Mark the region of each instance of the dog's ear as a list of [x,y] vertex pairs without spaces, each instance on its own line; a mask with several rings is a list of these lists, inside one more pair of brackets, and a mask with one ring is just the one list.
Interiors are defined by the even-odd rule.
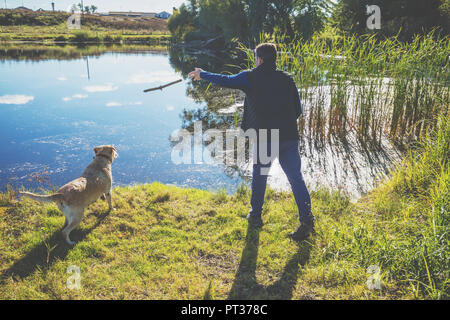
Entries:
[[104,148],[100,147],[95,147],[93,150],[96,155],[98,155],[98,153]]
[[115,159],[119,157],[117,156],[119,156],[117,151],[114,147],[113,152],[113,158]]
[[118,157],[118,153],[115,147],[111,145],[107,147],[109,147],[110,148],[111,154],[112,159],[116,159]]

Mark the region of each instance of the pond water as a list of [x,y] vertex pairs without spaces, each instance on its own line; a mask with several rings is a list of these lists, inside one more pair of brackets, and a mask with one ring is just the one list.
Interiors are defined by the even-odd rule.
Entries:
[[15,186],[36,187],[36,181],[30,182],[30,174],[42,172],[47,168],[51,173],[49,178],[53,185],[59,186],[79,176],[92,159],[94,146],[113,143],[119,151],[119,157],[113,165],[114,182],[121,185],[155,181],[205,189],[217,189],[223,187],[231,191],[241,182],[240,177],[228,177],[219,165],[174,165],[171,160],[171,148],[169,135],[181,126],[180,113],[185,108],[197,108],[198,104],[186,95],[186,85],[183,83],[150,93],[143,93],[143,89],[161,85],[181,77],[170,65],[167,52],[149,52],[135,53],[107,53],[91,59],[24,61],[8,60],[0,63],[0,184],[3,188],[9,182]]
[[[59,186],[79,176],[92,159],[94,146],[112,144],[119,150],[119,157],[112,166],[115,185],[125,185],[158,181],[163,183],[212,190],[223,188],[232,193],[243,181],[247,181],[251,171],[248,163],[233,169],[220,164],[174,164],[171,159],[172,146],[169,137],[176,130],[189,127],[194,120],[203,120],[205,127],[230,126],[241,115],[237,106],[243,97],[237,92],[206,87],[204,83],[194,85],[187,77],[187,72],[195,65],[217,72],[222,71],[227,62],[223,57],[190,55],[182,51],[153,51],[141,48],[137,50],[105,50],[99,53],[67,54],[66,58],[58,54],[46,55],[44,50],[4,50],[0,55],[0,184],[3,190],[7,184],[29,188]],[[374,186],[377,178],[388,172],[392,164],[401,155],[387,144],[383,152],[370,152],[353,141],[350,133],[345,146],[341,143],[320,146],[303,136],[301,147],[303,170],[307,183],[314,188],[320,185],[342,188],[357,197]],[[287,181],[279,166],[273,166],[268,182],[274,189],[289,190]],[[182,78],[182,82],[160,91],[144,93],[144,89],[161,85]],[[42,178],[40,182],[31,177],[34,173]]]

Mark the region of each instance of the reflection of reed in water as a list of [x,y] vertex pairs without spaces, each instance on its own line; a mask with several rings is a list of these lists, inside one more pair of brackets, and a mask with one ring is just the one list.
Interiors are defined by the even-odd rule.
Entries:
[[[450,91],[448,85],[450,48],[445,40],[436,40],[432,33],[423,37],[417,37],[410,43],[402,43],[395,38],[379,41],[372,37],[365,38],[345,37],[330,42],[319,38],[306,42],[285,43],[280,38],[278,67],[291,73],[298,84],[304,108],[303,116],[298,121],[302,141],[303,169],[307,181],[334,187],[342,187],[356,195],[363,193],[370,189],[380,175],[387,173],[393,162],[400,158],[402,153],[398,146],[420,139],[432,128],[439,114],[448,115]],[[182,115],[183,127],[189,127],[191,121],[202,120],[206,127],[226,128],[237,127],[243,109],[235,106],[243,99],[237,92],[200,84],[192,84],[188,89],[188,94],[198,102],[206,102],[207,108],[195,111],[187,111]],[[240,50],[246,55],[248,68],[254,64],[254,52],[242,46]],[[228,69],[225,63],[217,65],[217,58],[214,66],[205,62],[207,71],[209,66],[215,67],[214,72],[223,72]],[[226,168],[235,170],[242,176],[246,175],[248,165],[241,164],[238,168]],[[199,61],[190,55],[184,62],[191,68]],[[236,61],[230,64],[242,67],[228,70],[233,74],[246,67]],[[273,177],[283,176],[274,165]],[[234,115],[227,113],[231,107],[235,109]]]
[[[380,145],[386,136],[396,143],[403,143],[422,139],[435,125],[439,115],[448,116],[450,101],[449,81],[450,77],[449,59],[450,51],[447,39],[436,39],[434,33],[423,36],[416,36],[410,43],[402,43],[394,37],[381,41],[372,36],[362,37],[351,36],[332,40],[321,38],[315,38],[306,42],[285,42],[283,38],[278,39],[279,52],[278,67],[292,74],[306,100],[311,99],[308,122],[301,122],[301,129],[307,126],[308,134],[323,141],[332,135],[344,137],[349,131],[355,132],[359,140],[372,145]],[[241,45],[241,50],[247,54],[249,66],[253,64],[254,56],[253,51]],[[261,43],[268,39],[261,39]]]
[[[402,152],[386,138],[382,140],[380,146],[376,149],[358,140],[355,132],[350,132],[344,137],[336,137],[332,136],[325,142],[308,135],[302,135],[300,142],[300,151],[302,158],[302,171],[307,182],[313,189],[325,186],[346,191],[356,198],[372,189],[380,179],[388,173],[393,163],[399,160],[402,156]],[[231,177],[239,176],[245,181],[251,181],[252,165],[252,154],[249,142],[245,143],[245,158],[238,158],[238,144],[226,144],[225,132],[222,138],[223,152],[217,153],[220,148],[209,148],[211,142],[203,142],[204,150],[210,151],[210,156],[223,165],[225,173]],[[193,126],[196,121],[202,121],[204,131],[216,128],[228,129],[233,128],[233,116],[220,114],[204,109],[185,113],[190,115],[183,119],[184,128],[193,133]],[[289,183],[276,159],[269,172],[268,183],[271,188],[279,190],[290,190]],[[230,165],[229,156],[234,157],[235,163]]]
[[[316,125],[318,105],[327,105],[331,98],[331,86],[322,86],[321,90],[311,87],[308,95],[302,94],[304,113],[299,119],[299,125],[302,129],[300,140],[300,152],[302,156],[302,171],[307,182],[314,188],[325,186],[344,190],[348,192],[354,197],[358,197],[373,188],[377,181],[387,174],[393,163],[401,158],[403,152],[397,147],[385,135],[376,145],[366,143],[358,138],[356,130],[349,131],[342,135],[331,134],[322,136],[310,128]],[[195,121],[201,121],[203,125],[203,132],[209,129],[229,130],[238,128],[242,112],[242,102],[243,96],[234,90],[223,89],[212,86],[208,88],[194,85],[188,89],[190,93],[195,92],[195,96],[200,102],[203,95],[208,106],[192,110],[184,110],[181,115],[183,128],[193,133]],[[223,166],[226,174],[233,177],[238,176],[245,181],[251,181],[252,165],[251,153],[247,142],[244,161],[238,161],[236,143],[232,149],[226,147],[225,133],[223,139],[224,152],[218,155],[212,154]],[[280,190],[290,190],[289,183],[276,159],[269,173],[268,183],[272,188]],[[226,155],[234,154],[236,163],[230,166],[226,159]],[[328,124],[324,121],[322,130],[327,130]],[[208,148],[208,143],[204,142],[203,147]],[[328,112],[323,107],[322,113]]]

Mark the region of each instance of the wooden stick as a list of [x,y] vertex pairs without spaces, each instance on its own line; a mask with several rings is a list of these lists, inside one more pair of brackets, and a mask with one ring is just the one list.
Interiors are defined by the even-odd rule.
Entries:
[[182,82],[182,79],[180,79],[175,81],[174,81],[165,85],[144,90],[144,92],[148,92],[157,90],[161,90],[169,86],[173,85],[177,83]]

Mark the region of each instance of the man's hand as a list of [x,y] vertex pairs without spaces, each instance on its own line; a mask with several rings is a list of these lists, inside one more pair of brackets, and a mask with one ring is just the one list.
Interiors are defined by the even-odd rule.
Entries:
[[200,68],[195,68],[195,70],[191,72],[190,72],[188,76],[194,80],[194,81],[198,81],[201,80],[200,73],[200,72],[204,71]]

